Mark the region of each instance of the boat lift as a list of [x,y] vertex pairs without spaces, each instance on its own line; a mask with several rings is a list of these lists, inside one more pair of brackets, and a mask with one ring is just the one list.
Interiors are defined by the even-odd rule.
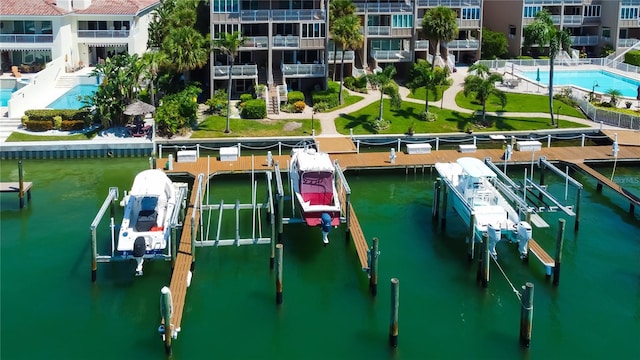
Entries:
[[[118,262],[134,260],[132,252],[121,252],[116,250],[116,230],[119,225],[115,225],[115,203],[118,199],[119,195],[119,191],[117,187],[110,187],[108,194],[90,226],[91,236],[92,277],[92,282],[95,282],[97,277],[97,263],[103,263]],[[175,260],[176,251],[172,250],[175,242],[179,241],[176,235],[176,230],[182,227],[182,220],[186,206],[187,184],[181,183],[173,183],[177,185],[176,194],[176,205],[170,215],[170,226],[172,230],[166,246],[164,250],[160,250],[144,255],[142,259],[149,260],[161,260],[168,261]],[[108,207],[110,210],[110,223],[109,225],[111,234],[110,255],[102,255],[98,253],[97,234],[97,229],[106,212]]]

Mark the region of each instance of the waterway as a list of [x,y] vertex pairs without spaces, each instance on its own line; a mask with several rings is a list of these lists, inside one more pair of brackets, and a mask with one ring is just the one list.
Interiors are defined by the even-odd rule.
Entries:
[[[545,279],[543,267],[533,257],[527,266],[520,261],[514,244],[499,243],[499,262],[516,289],[528,281],[535,284],[533,336],[530,349],[522,349],[518,344],[520,304],[509,283],[492,262],[490,288],[482,289],[476,282],[476,263],[467,263],[462,221],[449,211],[446,230],[436,228],[430,220],[434,173],[380,172],[346,172],[353,191],[352,200],[366,236],[380,238],[380,279],[377,297],[368,294],[368,281],[359,264],[353,245],[345,242],[342,228],[330,233],[331,245],[323,248],[319,231],[302,225],[287,225],[284,236],[284,304],[275,306],[274,273],[269,270],[269,245],[198,249],[196,270],[188,293],[180,335],[174,343],[173,359],[317,359],[340,358],[371,359],[462,358],[621,358],[640,353],[640,214],[629,215],[627,203],[606,189],[596,193],[594,181],[577,173],[576,178],[584,184],[580,232],[573,233],[573,220],[559,213],[542,215],[552,228],[534,230],[535,239],[552,254],[559,217],[567,218],[561,282],[557,288]],[[90,224],[111,186],[128,189],[135,174],[149,165],[146,158],[43,161],[29,160],[24,163],[25,180],[34,182],[32,202],[20,211],[16,194],[1,194],[0,259],[0,359],[158,359],[166,357],[158,332],[160,288],[170,282],[170,263],[147,262],[143,277],[133,277],[134,263],[99,264],[97,283],[90,282]],[[250,176],[215,176],[210,193],[211,202],[250,202]],[[388,348],[390,309],[389,280],[394,276],[400,279],[399,348]],[[630,190],[640,195],[640,167],[617,167],[615,176]],[[1,181],[17,181],[17,163],[3,160],[0,167]],[[564,181],[548,173],[545,180],[556,197],[564,198]],[[235,219],[226,213],[223,234],[230,238]],[[108,227],[101,226],[101,253],[108,251]],[[249,214],[242,217],[242,236],[252,233]],[[264,176],[259,176],[258,200],[264,198]],[[568,189],[568,202],[575,200],[576,189]],[[517,178],[523,169],[508,169]],[[611,175],[610,168],[603,168],[601,173]]]

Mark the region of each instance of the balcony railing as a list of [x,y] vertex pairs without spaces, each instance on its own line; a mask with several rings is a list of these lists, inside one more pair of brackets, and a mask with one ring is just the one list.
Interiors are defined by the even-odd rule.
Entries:
[[[245,78],[257,77],[258,73],[257,65],[234,65],[232,69],[232,77]],[[212,73],[214,78],[228,78],[229,74],[229,70],[230,66],[213,66]]]
[[451,50],[476,50],[478,49],[480,44],[479,40],[473,39],[469,39],[465,40],[454,40],[445,44],[446,48],[450,49]]
[[524,3],[526,5],[543,5],[545,6],[558,5],[558,6],[563,4],[566,5],[582,5],[584,0],[525,0]]
[[481,5],[481,0],[417,0],[417,7],[431,7],[444,6],[452,8],[466,7],[471,6],[476,6],[476,7]]
[[457,23],[459,28],[479,28],[480,26],[480,20],[478,19],[463,19],[457,18]]
[[81,38],[125,38],[129,37],[130,30],[77,30],[77,36]]
[[563,20],[563,24],[566,25],[578,25],[582,24],[583,19],[581,15],[564,15]]
[[618,39],[618,47],[631,47],[635,45],[636,43],[640,42],[640,39],[632,38],[624,39],[620,38],[622,39]]
[[411,51],[397,50],[372,50],[371,55],[375,60],[380,61],[386,61],[390,60],[399,61],[412,61],[413,59]]
[[[354,51],[349,50],[344,52],[344,60],[347,61],[353,61],[355,57],[355,55]],[[343,54],[340,50],[336,52],[335,60],[339,62],[342,61]],[[334,54],[332,49],[328,53],[328,61],[333,63],[334,59]]]
[[415,45],[415,50],[429,50],[429,40],[416,40]]
[[300,37],[298,36],[289,35],[285,36],[280,36],[276,35],[273,39],[273,47],[277,47],[298,48],[300,45]]
[[373,3],[375,2],[367,3],[359,3],[361,2],[355,4],[357,8],[357,13],[366,13],[364,12],[373,13],[412,13],[413,9],[412,6],[405,3]]
[[391,34],[391,27],[389,26],[369,26],[367,27],[368,35],[371,35],[378,36],[382,35],[387,36]]
[[270,17],[270,10],[244,10],[240,12],[240,17],[243,22],[247,22],[248,21],[252,22],[263,21],[269,21]]
[[325,77],[325,64],[282,64],[281,69],[284,77]]
[[588,35],[584,36],[571,36],[572,46],[593,46],[598,44],[599,40],[599,36],[597,35]]
[[269,20],[282,22],[293,21],[302,21],[325,20],[325,11],[321,10],[303,9],[299,9],[297,10],[244,10],[240,12],[241,21],[246,22],[250,22],[269,21]]
[[5,43],[53,43],[53,35],[45,34],[0,34],[0,42]]
[[241,47],[242,48],[248,48],[252,49],[259,48],[267,48],[268,46],[268,37],[266,36],[260,36],[256,37],[245,37],[245,39]]

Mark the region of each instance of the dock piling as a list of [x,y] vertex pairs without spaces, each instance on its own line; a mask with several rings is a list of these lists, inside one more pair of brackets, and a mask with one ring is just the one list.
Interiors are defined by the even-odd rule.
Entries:
[[580,216],[580,212],[581,206],[580,208],[581,192],[582,188],[578,188],[577,191],[576,205],[575,210],[575,214],[574,231],[578,232],[579,228]]
[[439,177],[434,183],[434,194],[432,208],[432,219],[437,223],[439,219],[439,208],[440,204],[439,197],[440,199],[441,180]]
[[373,244],[370,250],[369,256],[370,256],[369,282],[370,293],[374,296],[378,295],[377,294],[378,270],[378,259],[379,255],[378,244],[379,242],[377,237],[373,237]]
[[283,284],[282,280],[283,264],[283,244],[277,244],[276,247],[276,304],[281,305],[283,301]]
[[165,286],[161,290],[161,307],[162,315],[164,322],[164,326],[160,328],[163,330],[163,339],[165,347],[165,351],[167,355],[171,355],[172,351],[171,345],[172,335],[172,327],[171,322],[172,310],[172,303],[171,292],[169,288]]
[[446,229],[446,220],[448,205],[447,206],[448,196],[448,187],[446,186],[442,186],[442,192],[441,190],[442,199],[441,204],[442,202],[442,208],[440,212],[440,217],[441,227],[443,230]]
[[488,242],[488,238],[487,234],[483,234],[482,239],[482,244],[481,248],[482,254],[481,260],[478,263],[478,268],[477,277],[481,284],[483,288],[487,288],[489,281],[489,264],[490,258]]
[[21,159],[18,163],[19,183],[19,206],[21,210],[24,206],[24,182],[23,171],[22,162]]
[[469,235],[468,234],[469,238],[468,237],[469,242],[468,247],[468,261],[472,262],[474,258],[475,246],[475,213],[471,212],[470,216]]
[[92,282],[96,282],[97,276],[97,239],[96,228],[92,226],[91,231],[91,253],[92,257],[91,264],[91,280]]
[[559,219],[559,227],[557,237],[556,248],[555,261],[555,265],[553,269],[553,285],[558,287],[560,278],[560,270],[562,257],[563,245],[565,230],[565,223],[566,223],[565,219]]
[[521,298],[521,311],[520,334],[520,344],[525,347],[529,347],[530,346],[532,330],[533,312],[533,304],[534,286],[531,282],[528,282],[522,287],[524,291]]
[[399,280],[396,278],[391,278],[391,322],[389,332],[389,343],[391,347],[397,348],[398,344],[398,340],[399,328],[398,324],[399,298]]

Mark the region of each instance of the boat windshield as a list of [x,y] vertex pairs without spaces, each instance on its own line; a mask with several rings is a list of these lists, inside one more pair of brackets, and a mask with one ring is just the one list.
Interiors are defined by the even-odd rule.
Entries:
[[304,172],[302,176],[301,185],[300,189],[301,193],[331,193],[333,188],[333,174],[330,172],[324,172],[312,171],[310,172]]

